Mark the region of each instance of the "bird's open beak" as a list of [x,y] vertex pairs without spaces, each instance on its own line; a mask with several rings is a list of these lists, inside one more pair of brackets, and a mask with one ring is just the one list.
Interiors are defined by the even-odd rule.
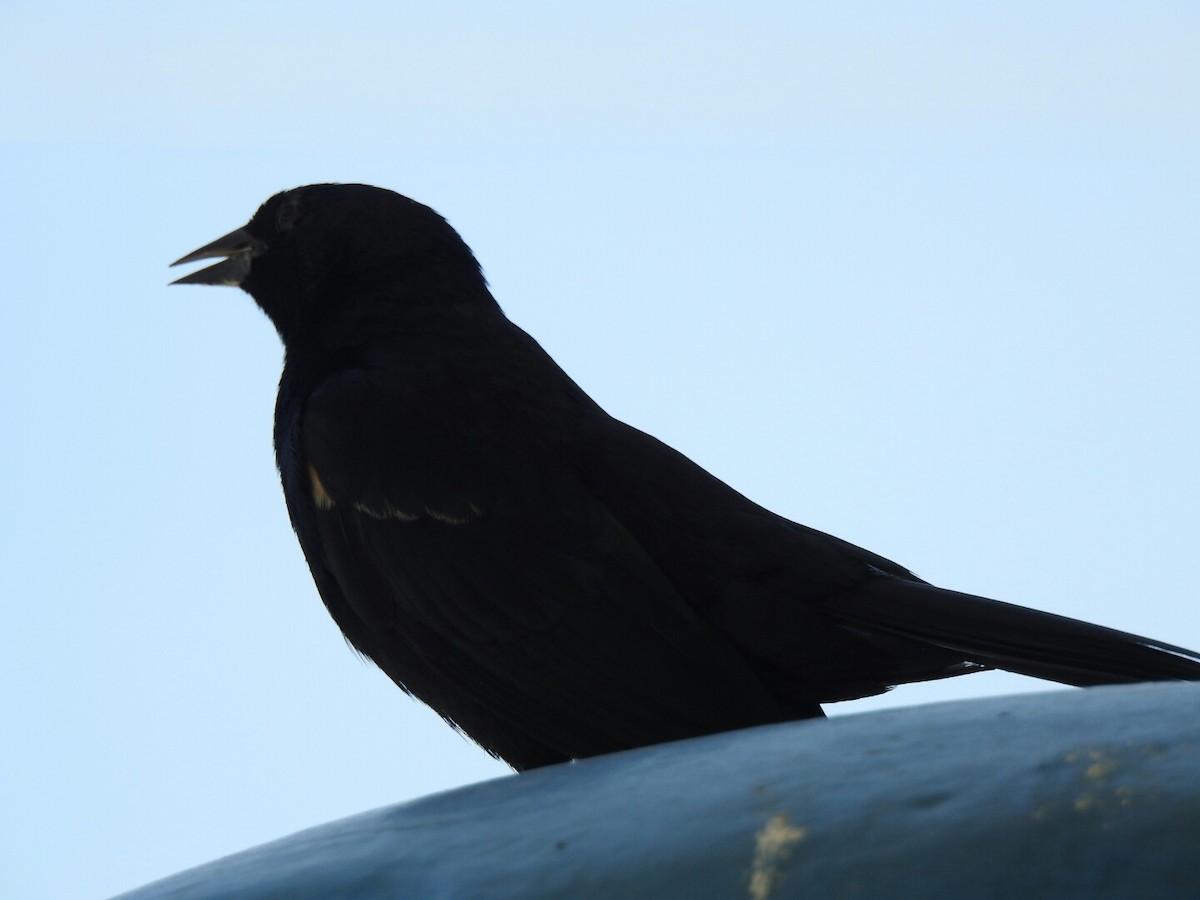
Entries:
[[240,228],[188,254],[171,264],[175,266],[208,258],[227,257],[217,263],[175,280],[170,284],[194,284],[238,286],[249,272],[251,260],[266,249],[266,245],[249,234],[244,228]]

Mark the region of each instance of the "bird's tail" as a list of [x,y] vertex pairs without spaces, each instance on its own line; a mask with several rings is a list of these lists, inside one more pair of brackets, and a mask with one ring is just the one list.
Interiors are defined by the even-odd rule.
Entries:
[[922,583],[881,576],[866,590],[849,598],[839,598],[836,615],[849,625],[881,631],[960,652],[965,661],[1076,686],[1086,686],[1168,680],[1200,680],[1200,654],[1148,638],[1028,608],[943,589]]

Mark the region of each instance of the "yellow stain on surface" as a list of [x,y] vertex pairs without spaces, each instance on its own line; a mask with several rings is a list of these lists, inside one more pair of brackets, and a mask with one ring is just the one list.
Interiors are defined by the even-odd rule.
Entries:
[[314,504],[318,510],[328,510],[333,508],[335,504],[332,497],[325,488],[314,466],[310,463],[308,468]]
[[1112,780],[1126,770],[1126,759],[1136,749],[1131,745],[1124,747],[1084,748],[1064,754],[1061,759],[1076,771],[1078,779],[1070,796],[1041,805],[1030,814],[1035,821],[1052,820],[1067,812],[1094,817],[1103,829],[1113,827],[1121,810],[1131,806],[1135,800],[1134,788],[1127,785],[1115,785]]
[[787,815],[783,812],[774,814],[755,835],[755,851],[749,878],[749,894],[752,900],[767,900],[781,877],[781,867],[790,856],[794,846],[806,838],[808,833],[807,827],[793,825]]
[[1114,773],[1117,769],[1117,765],[1114,761],[1110,761],[1097,762],[1093,763],[1085,770],[1084,777],[1090,779],[1099,779],[1104,778]]

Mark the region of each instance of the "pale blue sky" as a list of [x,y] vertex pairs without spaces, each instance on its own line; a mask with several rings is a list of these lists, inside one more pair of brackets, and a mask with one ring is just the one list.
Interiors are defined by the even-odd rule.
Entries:
[[[1200,360],[1200,9],[1193,3],[685,3],[550,4],[216,3],[196,5],[7,3],[0,71],[0,154],[6,176],[4,347],[5,601],[1,608],[0,895],[27,898],[100,897],[332,818],[506,773],[348,651],[317,597],[288,524],[273,467],[269,430],[281,352],[271,326],[239,290],[166,287],[169,261],[242,223],[270,193],[310,181],[366,181],[402,191],[444,212],[478,254],[503,307],[611,412],[661,437],[773,510],[888,555],[935,582],[1200,647],[1197,536]],[[990,674],[895,693],[848,710],[1041,688],[1030,680]]]

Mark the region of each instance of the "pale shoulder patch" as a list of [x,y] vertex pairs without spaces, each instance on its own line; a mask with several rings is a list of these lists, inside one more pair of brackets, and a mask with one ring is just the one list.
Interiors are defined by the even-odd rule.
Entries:
[[314,504],[318,510],[328,510],[333,508],[335,503],[332,497],[328,492],[322,482],[314,466],[309,462],[308,469],[313,499]]
[[394,507],[385,501],[383,509],[377,509],[360,502],[353,503],[353,509],[377,520],[394,519],[406,522],[418,521],[420,515],[407,512]]
[[478,518],[482,515],[482,510],[472,502],[467,503],[468,510],[464,513],[455,515],[432,509],[426,507],[426,513],[435,520],[444,524],[455,525],[460,525],[465,524]]
[[[445,525],[462,525],[479,518],[482,514],[482,509],[475,504],[468,501],[466,511],[451,513],[426,507],[418,512],[412,512],[397,508],[385,500],[382,505],[376,504],[370,505],[360,501],[350,502],[350,507],[356,511],[377,520],[394,520],[402,522],[414,522],[428,518]],[[315,467],[309,462],[308,471],[313,502],[316,508],[321,511],[329,511],[335,507],[336,502],[323,483]]]
[[481,517],[482,511],[474,504],[468,502],[468,510],[464,513],[452,514],[426,507],[420,514],[402,510],[385,501],[381,509],[378,505],[372,506],[356,501],[352,505],[353,509],[376,520],[394,520],[402,522],[415,522],[427,518],[444,525],[463,525]]

